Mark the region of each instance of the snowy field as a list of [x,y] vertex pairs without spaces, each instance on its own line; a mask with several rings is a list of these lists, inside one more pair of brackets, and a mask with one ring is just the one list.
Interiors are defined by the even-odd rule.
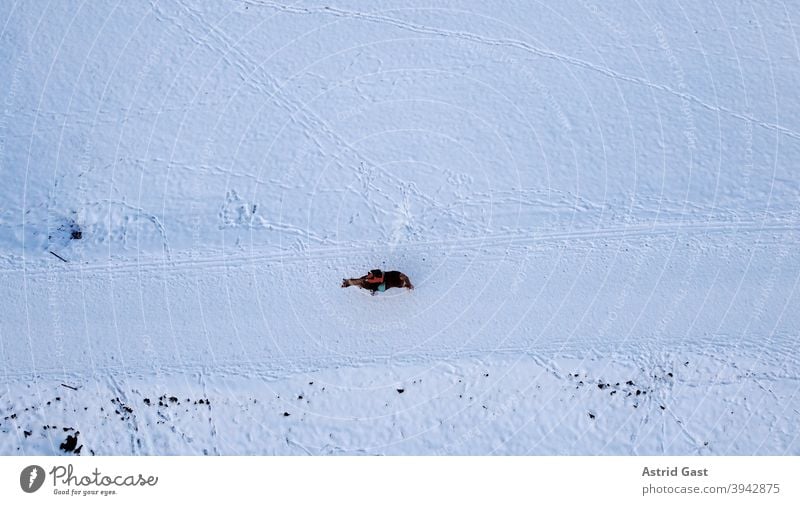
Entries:
[[[800,12],[793,2],[572,1],[568,2],[275,1],[5,1],[0,9],[0,454],[505,454],[800,455],[800,53]],[[356,288],[340,289],[343,277],[359,277],[372,268],[404,271],[416,290],[392,289],[374,296]]]

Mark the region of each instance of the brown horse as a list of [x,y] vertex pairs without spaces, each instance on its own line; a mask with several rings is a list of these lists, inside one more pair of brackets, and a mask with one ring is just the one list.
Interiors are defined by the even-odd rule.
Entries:
[[341,287],[344,288],[351,286],[357,286],[364,289],[370,290],[372,295],[379,291],[391,288],[407,288],[413,291],[414,287],[407,276],[401,272],[397,271],[387,271],[383,273],[383,282],[369,282],[373,277],[369,274],[363,276],[358,278],[343,279]]

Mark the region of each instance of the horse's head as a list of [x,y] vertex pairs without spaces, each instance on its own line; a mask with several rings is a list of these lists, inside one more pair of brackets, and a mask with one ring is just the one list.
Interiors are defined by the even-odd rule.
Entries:
[[344,288],[349,287],[350,285],[350,283],[348,279],[343,279],[341,287]]

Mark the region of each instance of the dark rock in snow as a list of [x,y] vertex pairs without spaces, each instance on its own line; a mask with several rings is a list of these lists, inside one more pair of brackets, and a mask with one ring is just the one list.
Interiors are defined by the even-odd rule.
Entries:
[[68,435],[66,441],[60,444],[60,449],[66,452],[74,452],[77,446],[78,438],[80,432],[76,432],[74,436],[72,435]]

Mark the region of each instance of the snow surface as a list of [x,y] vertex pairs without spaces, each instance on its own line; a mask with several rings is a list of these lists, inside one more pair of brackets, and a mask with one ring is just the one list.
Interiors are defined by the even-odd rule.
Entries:
[[[0,378],[0,454],[56,454],[74,432],[83,454],[800,454],[800,290],[800,93],[800,16],[794,2],[459,2],[314,0],[285,3],[265,1],[174,2],[0,2]],[[415,291],[393,289],[374,297],[339,283],[376,267],[402,270],[415,282]]]

